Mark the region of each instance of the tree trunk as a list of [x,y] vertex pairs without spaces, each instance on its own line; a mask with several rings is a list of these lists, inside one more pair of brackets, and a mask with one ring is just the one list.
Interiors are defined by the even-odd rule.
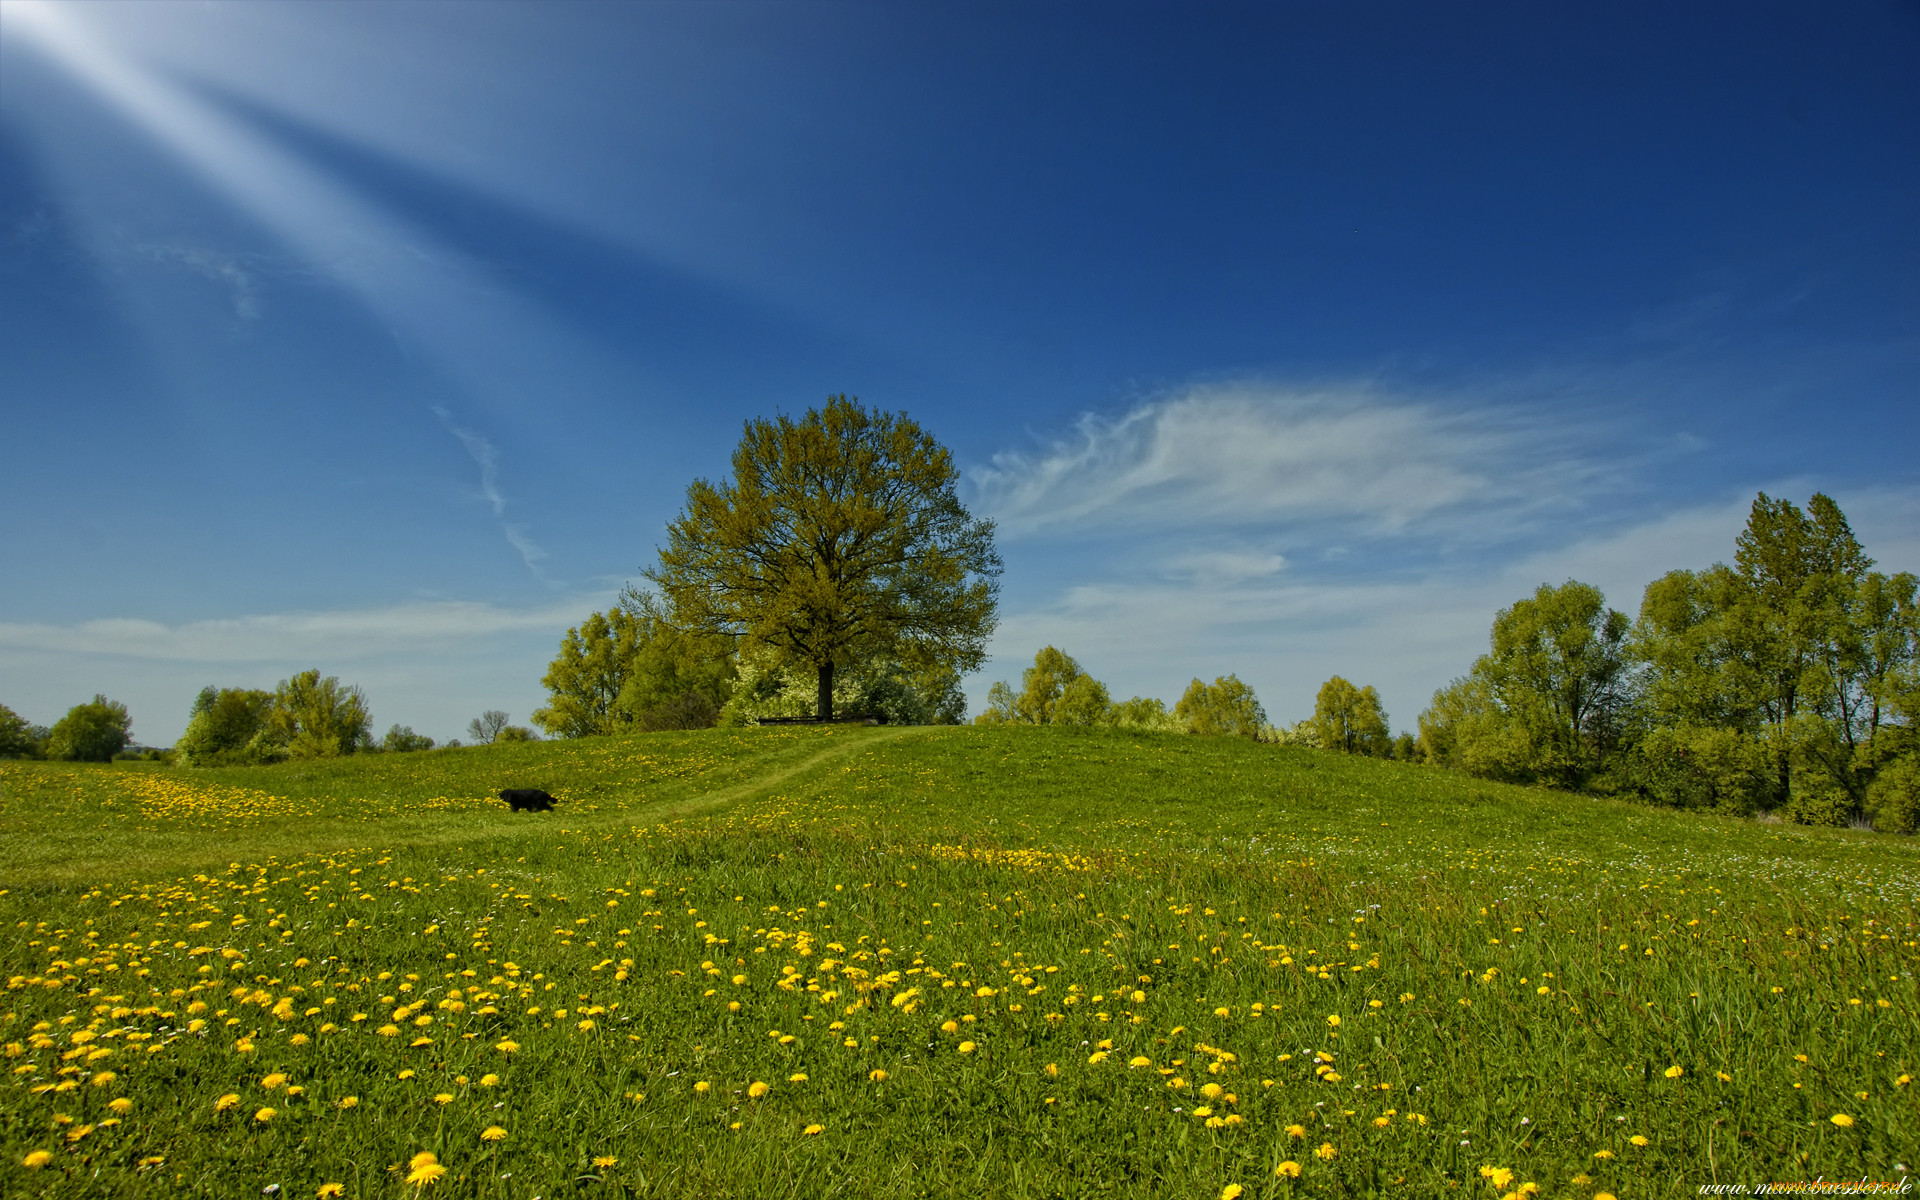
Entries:
[[817,717],[821,721],[831,720],[833,713],[833,683],[834,667],[831,660],[820,665],[818,671]]

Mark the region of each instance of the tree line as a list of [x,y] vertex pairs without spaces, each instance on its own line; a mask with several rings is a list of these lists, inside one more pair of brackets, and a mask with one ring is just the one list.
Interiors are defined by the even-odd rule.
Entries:
[[[458,739],[442,744],[399,723],[376,739],[365,691],[312,668],[282,680],[274,690],[206,686],[194,698],[187,727],[172,748],[160,749],[134,746],[128,707],[101,695],[73,708],[51,728],[32,726],[7,706],[0,704],[0,757],[105,763],[115,759],[148,759],[197,766],[243,765],[360,754],[409,752],[462,746]],[[491,709],[469,723],[468,731],[475,744],[531,740],[537,736],[529,728],[510,724],[507,712]]]
[[1920,612],[1913,573],[1878,573],[1833,499],[1816,493],[1805,507],[1760,493],[1736,542],[1733,563],[1670,572],[1646,587],[1636,620],[1608,607],[1599,589],[1577,581],[1541,588],[1495,616],[1488,650],[1465,675],[1439,690],[1419,720],[1418,750],[1422,760],[1501,780],[1634,796],[1662,804],[1828,825],[1855,823],[1905,833],[1920,827]]

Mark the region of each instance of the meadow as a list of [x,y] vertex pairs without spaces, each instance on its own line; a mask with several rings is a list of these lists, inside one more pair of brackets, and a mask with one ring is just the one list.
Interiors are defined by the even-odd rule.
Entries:
[[[1703,1185],[1904,1179],[1919,1148],[1920,842],[1872,833],[1761,824],[1487,783],[1449,772],[1214,737],[1030,728],[785,728],[641,735],[228,769],[0,763],[0,1192],[8,1196],[782,1196],[1151,1197],[1434,1196],[1629,1198],[1699,1195]],[[492,791],[543,786],[564,801],[554,814],[511,814]]]

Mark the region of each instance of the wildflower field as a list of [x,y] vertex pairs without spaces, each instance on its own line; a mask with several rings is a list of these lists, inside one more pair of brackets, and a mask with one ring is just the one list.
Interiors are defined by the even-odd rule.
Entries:
[[[226,770],[0,763],[0,1191],[9,1196],[1364,1196],[1680,1197],[1710,1183],[1902,1179],[1919,1151],[1920,843],[1870,833],[1774,826],[1494,785],[1445,772],[1226,739],[1050,729],[788,729],[640,735]],[[543,786],[564,801],[554,814],[511,814],[492,791]]]

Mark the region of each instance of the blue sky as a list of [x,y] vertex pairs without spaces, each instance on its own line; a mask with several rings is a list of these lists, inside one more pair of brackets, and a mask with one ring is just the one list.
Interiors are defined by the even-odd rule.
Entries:
[[437,4],[0,0],[0,535],[0,701],[43,724],[99,690],[129,703],[140,741],[169,744],[201,684],[265,686],[310,665],[366,687],[376,719],[446,738],[487,707],[526,719],[560,635],[648,564],[692,477],[723,475],[743,420],[848,394],[916,417],[956,453],[968,504],[998,521],[1007,575],[994,663],[968,683],[975,704],[1051,641],[1122,694],[1176,697],[1189,678],[1238,672],[1280,721],[1302,717],[1331,673],[1378,686],[1399,729],[1483,648],[1492,613],[1542,583],[1585,578],[1628,613],[1660,572],[1727,558],[1754,492],[1834,494],[1884,569],[1920,569],[1920,20],[1912,5]]

